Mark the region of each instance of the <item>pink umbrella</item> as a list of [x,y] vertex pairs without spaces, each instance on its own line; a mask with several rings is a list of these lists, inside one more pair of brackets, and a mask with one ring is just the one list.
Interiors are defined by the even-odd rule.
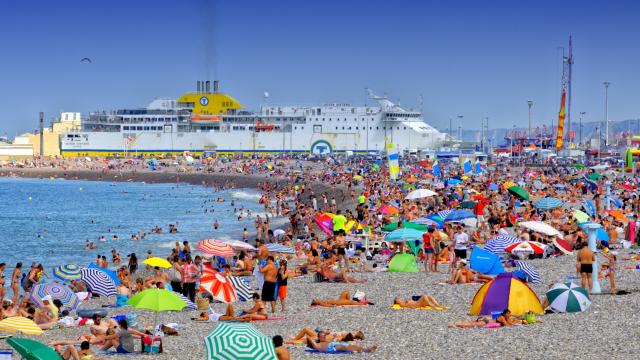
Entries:
[[219,240],[211,239],[206,240],[198,242],[197,248],[207,254],[216,256],[227,257],[233,256],[234,254],[233,248],[229,244]]

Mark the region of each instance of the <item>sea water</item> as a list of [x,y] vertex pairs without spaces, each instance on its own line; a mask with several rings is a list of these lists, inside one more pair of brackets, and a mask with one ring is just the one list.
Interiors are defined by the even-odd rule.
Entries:
[[[260,192],[249,189],[233,189],[217,192],[212,188],[183,184],[149,184],[137,182],[106,182],[92,181],[7,178],[0,178],[0,262],[7,263],[6,280],[17,262],[21,262],[27,271],[32,262],[43,263],[46,272],[50,277],[53,267],[70,263],[83,266],[95,261],[97,255],[105,255],[111,265],[111,249],[118,251],[125,265],[128,254],[135,253],[141,263],[146,257],[147,251],[151,250],[154,256],[166,257],[177,242],[189,241],[194,250],[198,241],[210,238],[240,240],[245,226],[251,233],[254,229],[255,216],[245,217],[239,221],[238,217],[243,207],[245,216],[248,209],[254,214],[265,211],[258,203]],[[131,235],[141,231],[148,233],[146,238],[131,242]],[[156,225],[162,228],[163,234],[151,234],[150,230]],[[97,248],[93,250],[84,249],[87,240],[96,244]],[[169,234],[169,224],[177,225],[178,233]],[[221,226],[215,231],[212,224],[216,219]],[[107,241],[97,241],[102,234]],[[111,240],[116,234],[120,240]]]

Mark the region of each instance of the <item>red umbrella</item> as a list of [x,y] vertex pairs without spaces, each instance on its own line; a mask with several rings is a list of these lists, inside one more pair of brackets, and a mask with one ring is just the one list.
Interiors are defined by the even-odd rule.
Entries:
[[560,251],[567,255],[571,255],[573,254],[573,250],[567,241],[564,240],[556,237],[555,239],[554,237],[553,243]]
[[223,242],[219,240],[211,239],[206,240],[198,242],[197,248],[207,254],[216,256],[227,257],[233,256],[234,254],[233,248],[227,243]]
[[505,251],[516,254],[540,254],[544,253],[546,245],[538,242],[532,241],[522,241],[513,244],[505,248]]
[[200,284],[200,288],[212,294],[215,299],[225,303],[230,303],[238,300],[234,286],[224,274],[218,272],[209,266],[204,264]]

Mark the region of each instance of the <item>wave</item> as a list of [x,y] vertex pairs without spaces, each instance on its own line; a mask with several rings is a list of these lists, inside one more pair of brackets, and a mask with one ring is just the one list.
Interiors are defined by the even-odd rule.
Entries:
[[257,192],[256,192],[238,190],[236,191],[232,191],[231,193],[231,197],[233,198],[245,200],[252,200],[257,201],[261,198],[261,194]]

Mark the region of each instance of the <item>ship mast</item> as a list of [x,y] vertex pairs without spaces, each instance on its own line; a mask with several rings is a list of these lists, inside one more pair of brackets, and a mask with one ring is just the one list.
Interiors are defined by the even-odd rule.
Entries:
[[563,74],[563,88],[567,88],[567,103],[566,120],[568,124],[568,129],[567,134],[569,147],[571,147],[572,141],[571,105],[572,91],[572,66],[574,61],[573,57],[572,48],[572,37],[570,34],[569,41],[568,56],[564,59]]

